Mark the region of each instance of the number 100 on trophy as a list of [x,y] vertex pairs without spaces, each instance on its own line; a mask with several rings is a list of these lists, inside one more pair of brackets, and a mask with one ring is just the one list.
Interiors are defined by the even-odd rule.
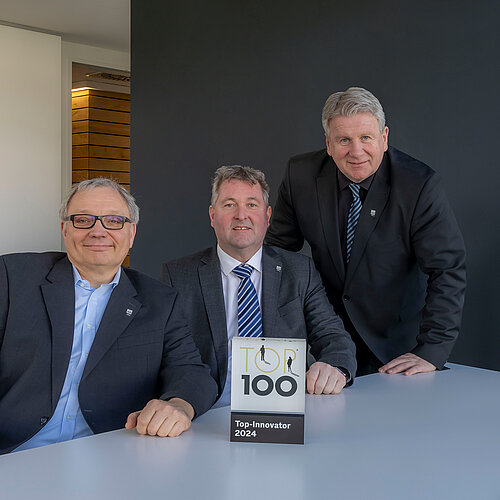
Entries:
[[302,339],[289,339],[233,337],[232,343],[231,411],[294,413],[304,413],[305,395],[306,341]]

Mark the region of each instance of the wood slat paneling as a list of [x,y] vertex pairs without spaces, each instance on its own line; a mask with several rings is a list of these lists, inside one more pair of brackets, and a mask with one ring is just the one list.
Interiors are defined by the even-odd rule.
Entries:
[[98,109],[90,108],[72,109],[72,121],[88,120],[108,122],[124,124],[130,124],[130,112],[113,111]]
[[72,152],[73,159],[80,158],[96,158],[109,159],[130,160],[130,150],[127,148],[120,148],[100,146],[84,145],[79,146],[77,145],[73,145]]
[[94,158],[73,158],[73,170],[103,170],[115,172],[130,172],[130,161],[108,159]]
[[118,111],[126,112],[130,112],[130,101],[125,100],[121,100],[103,97],[91,96],[83,96],[79,97],[72,97],[72,109],[94,108]]
[[106,134],[80,133],[73,133],[73,146],[82,145],[93,145],[114,147],[125,148],[130,148],[130,139],[129,137]]
[[89,120],[83,120],[81,121],[73,121],[72,128],[74,133],[95,133],[110,134],[130,137],[130,125],[126,124],[105,122],[100,122]]
[[72,97],[89,96],[94,96],[107,97],[119,100],[126,100],[130,101],[130,94],[125,93],[121,93],[109,91],[105,91],[92,89],[86,89],[72,92]]
[[84,180],[100,177],[110,178],[123,185],[126,187],[130,185],[130,172],[120,172],[100,171],[96,170],[92,171],[86,170],[74,170],[72,174],[72,178],[73,184]]

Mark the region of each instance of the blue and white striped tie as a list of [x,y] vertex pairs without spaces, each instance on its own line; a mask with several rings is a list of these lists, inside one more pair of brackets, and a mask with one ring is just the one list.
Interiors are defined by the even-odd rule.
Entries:
[[239,336],[252,337],[258,337],[262,335],[262,322],[261,311],[256,290],[250,278],[254,268],[248,264],[242,264],[233,269],[233,273],[241,279],[237,293],[238,334]]
[[356,229],[358,222],[359,217],[362,207],[362,205],[359,193],[360,192],[360,188],[359,184],[352,183],[348,185],[352,192],[353,198],[348,214],[347,226],[346,245],[346,262],[348,263],[350,259],[350,254],[354,239]]

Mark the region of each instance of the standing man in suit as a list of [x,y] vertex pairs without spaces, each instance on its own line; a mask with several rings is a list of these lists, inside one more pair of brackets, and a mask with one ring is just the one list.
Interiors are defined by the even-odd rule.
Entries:
[[[319,276],[310,258],[263,244],[271,214],[269,203],[269,188],[262,172],[248,167],[224,166],[216,171],[212,187],[212,198],[208,213],[217,238],[217,246],[163,265],[162,280],[179,290],[189,318],[195,340],[204,362],[208,364],[219,388],[219,397],[216,407],[230,404],[231,358],[231,339],[237,335],[243,335],[307,339],[316,362],[311,365],[306,375],[306,388],[309,393],[338,394],[347,383],[351,383],[356,370],[354,346],[338,317],[329,303]],[[247,294],[253,312],[246,314],[243,294]],[[241,269],[247,269],[249,275],[245,278]]]
[[121,265],[134,239],[140,211],[134,199],[125,189],[109,179],[95,179],[75,185],[61,208],[61,227],[67,253],[58,252],[13,254],[0,257],[0,453],[22,450],[121,428],[136,428],[141,435],[177,436],[189,428],[193,417],[206,411],[215,400],[216,386],[202,362],[180,309],[177,292],[159,282]]
[[295,251],[301,250],[305,239],[310,244],[314,261],[322,277],[329,299],[343,320],[357,346],[358,376],[375,372],[412,374],[442,369],[458,336],[465,291],[465,252],[463,240],[454,216],[443,191],[439,176],[425,164],[388,145],[388,131],[383,110],[377,98],[365,89],[353,87],[333,94],[328,98],[323,109],[322,120],[326,138],[326,149],[297,156],[291,159],[281,185],[272,223],[266,241],[271,244]]

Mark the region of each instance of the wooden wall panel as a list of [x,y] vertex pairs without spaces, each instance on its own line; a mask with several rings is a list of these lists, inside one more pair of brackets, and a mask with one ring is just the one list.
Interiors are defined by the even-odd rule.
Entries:
[[104,177],[112,179],[122,185],[129,190],[130,186],[130,173],[124,172],[118,172],[99,170],[73,170],[73,183],[77,183],[83,180],[91,179],[99,177]]
[[130,152],[128,148],[100,146],[96,146],[88,144],[83,145],[73,145],[73,159],[78,158],[94,158],[124,160],[130,160]]
[[83,108],[79,109],[72,109],[72,117],[73,121],[88,120],[118,123],[126,124],[130,124],[130,113],[119,111],[113,111],[100,109],[90,108]]
[[87,96],[73,97],[72,102],[72,110],[87,108],[106,109],[108,110],[125,112],[130,113],[130,101],[121,99],[114,99],[106,97],[102,97],[92,96]]
[[[73,183],[100,177],[110,178],[118,182],[130,191],[130,96],[127,94],[87,89],[72,92],[72,119],[73,141],[72,179]],[[128,255],[123,264],[129,266]]]
[[73,146],[82,145],[97,145],[104,146],[126,148],[128,151],[130,147],[130,137],[124,136],[106,134],[90,133],[85,132],[81,133],[73,133]]
[[125,136],[130,137],[130,124],[121,124],[117,123],[83,120],[81,121],[73,121],[72,128],[74,133],[92,133],[109,134],[121,136]]

